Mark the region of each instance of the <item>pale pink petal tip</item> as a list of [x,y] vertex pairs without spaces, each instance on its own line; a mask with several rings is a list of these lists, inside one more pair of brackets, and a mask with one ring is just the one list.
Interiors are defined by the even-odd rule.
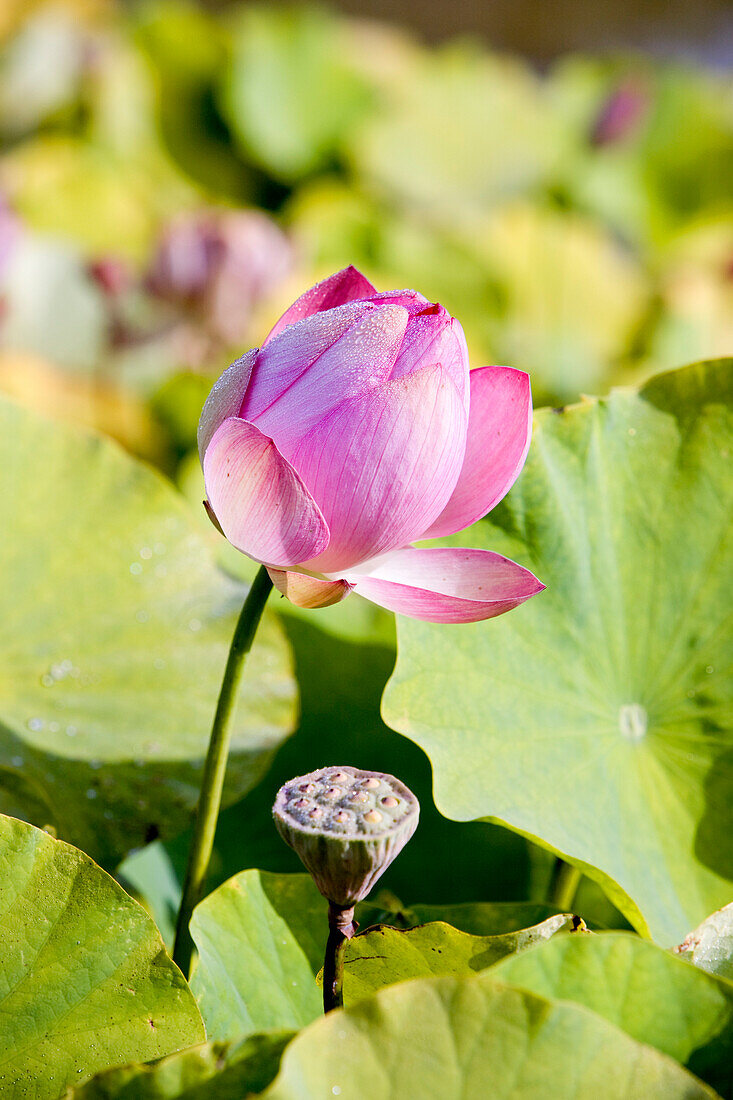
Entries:
[[349,595],[354,586],[346,580],[325,580],[292,571],[285,571],[269,568],[268,572],[273,583],[279,592],[294,604],[302,608],[315,609],[327,607],[339,602]]
[[272,440],[246,421],[230,417],[217,428],[206,450],[203,463],[205,484],[210,505],[226,538],[239,550],[258,561],[278,567],[294,565],[325,550],[329,541],[329,528],[319,508],[298,474],[280,453]]
[[297,299],[280,318],[268,335],[263,345],[267,344],[287,326],[314,314],[339,306],[351,301],[368,298],[377,293],[372,284],[354,266],[350,265],[313,286]]
[[529,570],[498,554],[480,549],[448,548],[407,549],[397,551],[378,563],[368,575],[350,575],[357,593],[387,609],[414,618],[437,623],[467,623],[491,618],[509,611],[543,590],[545,586]]
[[470,407],[465,455],[462,468],[452,495],[441,515],[424,533],[423,538],[440,538],[464,529],[488,513],[506,494],[518,476],[524,464],[530,444],[532,417],[532,402],[529,376],[520,370],[501,366],[487,366],[470,372]]

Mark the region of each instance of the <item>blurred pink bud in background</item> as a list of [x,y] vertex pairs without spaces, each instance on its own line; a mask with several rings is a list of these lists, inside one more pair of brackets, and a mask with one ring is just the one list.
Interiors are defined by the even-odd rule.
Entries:
[[616,144],[636,135],[649,109],[650,103],[650,92],[639,79],[629,78],[621,83],[606,99],[594,123],[591,135],[591,144],[597,147]]
[[181,215],[169,224],[162,235],[146,278],[147,289],[155,296],[183,310],[198,323],[206,327],[214,343],[233,345],[246,337],[253,310],[290,274],[293,267],[293,250],[287,237],[269,217],[256,211],[226,210],[203,210]]

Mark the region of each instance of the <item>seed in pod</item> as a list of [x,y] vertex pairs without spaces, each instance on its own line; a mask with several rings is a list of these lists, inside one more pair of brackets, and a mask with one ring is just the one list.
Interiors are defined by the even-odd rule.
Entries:
[[[367,896],[375,883],[414,833],[419,817],[418,798],[393,775],[344,767],[326,767],[288,781],[278,792],[273,809],[275,824],[283,839],[295,850],[313,878],[320,892],[335,906],[350,907]],[[305,800],[302,793],[307,790],[309,796]]]

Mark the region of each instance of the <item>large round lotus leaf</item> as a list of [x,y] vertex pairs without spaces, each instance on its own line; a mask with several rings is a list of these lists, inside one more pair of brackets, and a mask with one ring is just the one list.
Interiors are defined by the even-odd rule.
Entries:
[[541,995],[580,1003],[607,1019],[639,1041],[651,1045],[683,1063],[718,1088],[730,1075],[733,1052],[733,984],[675,959],[669,952],[632,934],[622,932],[580,936],[562,936],[526,952],[507,957],[493,971],[495,976]]
[[145,1062],[204,1040],[203,1026],[195,1001],[180,971],[167,956],[154,923],[137,903],[85,854],[23,822],[0,815],[0,856],[2,965],[0,969],[0,1096],[33,1096],[35,1100],[55,1100],[69,1084],[80,1083],[98,1070],[134,1059]]
[[570,1003],[554,1002],[493,980],[490,971],[475,977],[420,979],[392,986],[346,1010],[332,1012],[300,1033],[286,1049],[278,1077],[262,1095],[269,1100],[322,1100],[339,1095],[345,1100],[403,1100],[407,1097],[436,1100],[458,1097],[473,1100],[599,1100],[696,1100],[716,1095],[667,1056],[637,1042],[593,1012]]
[[729,470],[733,444],[733,361],[699,364],[655,378],[639,392],[623,391],[558,412],[540,411],[527,465],[514,489],[490,519],[455,538],[491,548],[527,564],[547,585],[547,591],[505,617],[459,629],[400,620],[398,663],[383,706],[389,723],[418,742],[433,760],[437,806],[450,818],[494,818],[562,853],[603,884],[614,901],[642,931],[647,927],[667,946],[680,942],[690,927],[730,899],[733,864],[728,840],[733,830],[731,696],[730,596],[733,571],[733,480]]
[[[185,504],[161,476],[127,456],[113,443],[40,418],[0,399],[0,527],[3,532],[0,595],[0,770],[0,809],[12,798],[13,812],[21,812],[18,781],[7,782],[10,768],[30,794],[27,815],[39,824],[52,823],[60,834],[109,866],[131,848],[159,835],[173,835],[187,825],[197,797],[202,764],[228,649],[244,590],[220,573]],[[234,727],[226,796],[229,801],[249,790],[260,779],[276,747],[293,725],[296,693],[287,645],[275,621],[265,618],[247,665]]]

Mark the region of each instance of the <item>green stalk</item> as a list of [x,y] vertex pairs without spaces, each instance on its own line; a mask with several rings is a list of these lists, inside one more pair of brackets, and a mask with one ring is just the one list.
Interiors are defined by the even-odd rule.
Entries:
[[247,595],[234,632],[213,722],[202,780],[180,909],[178,914],[173,959],[184,974],[188,976],[193,948],[189,925],[193,911],[201,896],[211,856],[219,812],[231,736],[231,725],[242,675],[245,658],[250,649],[269,594],[272,588],[272,582],[265,567],[261,565]]
[[343,1006],[343,951],[346,941],[352,938],[356,931],[357,925],[353,922],[354,906],[343,908],[329,901],[329,934],[326,947],[323,972],[323,995],[324,1013]]
[[551,892],[551,902],[561,912],[572,912],[577,891],[583,875],[579,868],[562,860],[558,857],[555,867]]

